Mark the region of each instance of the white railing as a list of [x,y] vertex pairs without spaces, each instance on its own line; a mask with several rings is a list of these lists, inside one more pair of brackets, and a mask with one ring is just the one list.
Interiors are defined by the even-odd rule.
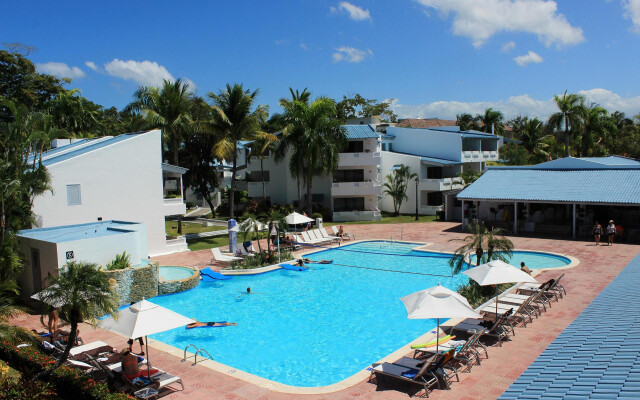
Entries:
[[344,221],[368,221],[379,220],[381,217],[381,212],[378,210],[354,210],[350,211],[333,212],[333,218],[335,222]]
[[183,198],[181,197],[175,197],[173,198],[164,198],[164,204],[170,205],[183,203]]
[[331,191],[332,196],[362,195],[378,195],[382,193],[381,183],[377,181],[371,181],[367,182],[336,182],[332,184]]

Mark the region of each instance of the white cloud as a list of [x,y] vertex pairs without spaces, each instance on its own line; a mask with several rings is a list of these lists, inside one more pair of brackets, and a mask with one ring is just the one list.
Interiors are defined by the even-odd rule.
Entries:
[[[584,41],[582,28],[574,27],[567,21],[564,15],[557,12],[557,2],[549,0],[415,0],[424,6],[439,11],[444,18],[453,13],[453,31],[455,35],[464,36],[471,39],[475,47],[480,47],[492,36],[500,32],[518,32],[531,33],[537,35],[539,40],[547,46],[555,44],[559,47],[576,44]],[[639,0],[627,0],[636,2]]]
[[633,25],[632,31],[640,33],[640,0],[622,0],[622,4],[625,11],[624,16],[632,21]]
[[[539,118],[546,121],[549,116],[558,110],[552,97],[545,100],[534,99],[527,94],[509,97],[505,100],[490,102],[486,101],[472,102],[446,101],[436,101],[428,104],[406,105],[393,101],[392,110],[401,118],[430,118],[455,119],[457,114],[468,113],[473,115],[484,113],[485,109],[491,107],[502,112],[507,120],[520,115]],[[578,92],[586,96],[587,104],[596,103],[603,107],[611,112],[621,111],[630,116],[636,115],[640,110],[640,96],[624,98],[617,94],[605,89],[597,88]]]
[[501,50],[504,52],[507,52],[515,48],[516,47],[516,43],[513,41],[509,41],[503,45]]
[[518,65],[523,67],[531,63],[539,63],[543,62],[543,58],[539,55],[533,51],[529,51],[526,55],[522,55],[514,57],[514,60]]
[[162,84],[163,79],[173,81],[174,77],[170,74],[166,68],[155,62],[146,61],[123,60],[115,59],[103,65],[107,74],[127,80],[132,80],[144,86],[157,86]]
[[346,61],[352,63],[358,63],[364,60],[364,58],[373,54],[373,53],[370,49],[362,50],[351,47],[342,46],[342,47],[336,49],[336,51],[332,55],[333,62]]
[[349,18],[355,21],[371,20],[370,13],[368,9],[364,9],[348,2],[344,1],[339,3],[337,10],[335,7],[330,7],[330,11],[333,13],[341,12],[345,12],[348,14]]
[[99,68],[94,62],[90,61],[86,61],[85,64],[87,67],[94,71],[98,71],[99,69]]
[[78,67],[69,67],[66,63],[56,62],[48,62],[46,63],[36,64],[36,67],[39,72],[55,76],[61,78],[69,78],[74,79],[86,77],[86,73]]
[[180,79],[185,83],[188,84],[188,91],[195,93],[198,89],[197,85],[191,80],[188,78],[184,77]]
[[304,43],[302,41],[299,45],[301,49],[302,48],[304,50],[308,50],[308,46]]

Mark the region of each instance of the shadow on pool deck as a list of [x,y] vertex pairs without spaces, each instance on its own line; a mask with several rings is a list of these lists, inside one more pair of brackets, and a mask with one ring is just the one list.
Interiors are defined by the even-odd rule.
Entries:
[[[566,270],[564,281],[569,294],[526,328],[517,329],[516,336],[502,347],[489,349],[490,358],[473,368],[470,373],[460,373],[461,382],[452,384],[452,390],[436,390],[430,394],[430,399],[495,399],[520,375],[555,338],[630,261],[640,250],[640,245],[618,244],[610,247],[594,246],[588,241],[559,240],[525,237],[510,237],[516,248],[553,252],[574,256],[580,260],[580,266]],[[151,349],[153,364],[182,377],[185,384],[185,391],[172,394],[166,398],[250,400],[248,399],[354,399],[408,399],[411,387],[389,384],[379,387],[364,380],[349,388],[333,393],[321,395],[304,395],[277,393],[231,376],[217,372],[200,365],[192,367],[190,363],[180,363],[180,358],[156,349]],[[403,241],[434,242],[430,249],[452,251],[460,246],[460,242],[449,240],[466,236],[459,229],[459,224],[442,222],[389,225],[350,225],[349,229],[359,240],[388,238],[388,232],[403,225]],[[165,265],[211,266],[211,251],[203,250],[153,258]],[[120,349],[125,347],[126,339],[107,331],[92,328],[86,325],[81,328],[84,341],[102,340]],[[27,328],[41,328],[39,317],[26,315],[12,321]],[[557,276],[559,272],[547,271],[537,277],[540,282]],[[218,269],[223,264],[213,264]],[[250,338],[238,338],[238,340],[250,340]]]

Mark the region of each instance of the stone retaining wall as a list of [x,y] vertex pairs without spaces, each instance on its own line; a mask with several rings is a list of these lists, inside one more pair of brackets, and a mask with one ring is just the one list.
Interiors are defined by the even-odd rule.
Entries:
[[[200,275],[197,268],[193,268],[195,272],[192,276],[184,279],[180,280],[165,281],[161,279],[158,282],[158,293],[159,295],[175,293],[191,289],[195,287],[199,284],[200,280]],[[188,266],[183,268],[189,268]]]
[[110,281],[115,285],[115,290],[119,297],[119,301],[120,305],[125,305],[142,300],[142,298],[148,299],[158,295],[158,262],[152,262],[146,266],[116,270],[105,270],[104,272],[110,277]]

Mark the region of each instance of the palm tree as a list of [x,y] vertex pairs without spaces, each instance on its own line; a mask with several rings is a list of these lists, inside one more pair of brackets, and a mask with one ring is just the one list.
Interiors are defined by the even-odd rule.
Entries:
[[50,277],[50,285],[42,291],[40,299],[46,304],[59,305],[60,316],[70,323],[70,329],[69,344],[56,364],[51,368],[40,373],[36,378],[49,374],[67,360],[72,344],[76,342],[78,325],[83,322],[95,324],[98,318],[106,314],[110,314],[115,317],[118,309],[118,301],[117,296],[110,285],[108,275],[98,269],[96,264],[77,262],[69,262],[60,270],[58,276]]
[[267,237],[268,251],[271,255],[271,233],[272,227],[275,226],[278,233],[278,240],[280,235],[287,226],[285,214],[282,213],[272,208],[268,210],[268,212],[262,215],[261,218],[262,222],[267,226]]
[[245,214],[244,217],[245,218],[240,225],[239,231],[243,234],[243,241],[252,240],[256,239],[259,251],[260,252],[262,251],[260,243],[260,237],[259,233],[263,228],[263,224],[256,215],[252,214]]
[[164,79],[161,87],[140,87],[134,94],[134,100],[125,108],[124,112],[142,112],[148,128],[161,128],[163,140],[168,149],[168,158],[175,165],[179,165],[179,151],[181,142],[184,135],[192,126],[191,108],[193,103],[193,95],[189,90],[189,84],[179,79],[172,82]]
[[216,94],[211,92],[207,95],[213,102],[211,119],[206,125],[207,130],[219,135],[220,139],[212,150],[213,154],[220,159],[232,160],[232,169],[231,186],[229,199],[230,209],[230,216],[234,217],[237,160],[238,152],[238,142],[242,140],[252,140],[264,133],[259,130],[262,122],[266,120],[268,114],[266,106],[257,106],[253,111],[252,109],[259,90],[252,91],[244,89],[242,84],[227,85],[225,89]]
[[287,123],[279,151],[283,155],[287,150],[291,150],[291,157],[290,166],[292,174],[300,174],[304,179],[307,191],[307,214],[312,215],[312,179],[315,174],[332,174],[337,169],[340,151],[346,146],[347,141],[345,132],[341,127],[336,115],[335,101],[325,97],[319,97],[310,104],[297,100],[290,101],[285,109],[285,116]]
[[475,254],[476,258],[476,265],[480,265],[481,263],[497,259],[507,262],[512,255],[513,243],[507,238],[503,236],[504,230],[497,228],[488,229],[485,225],[483,221],[477,223],[471,224],[466,228],[470,234],[463,239],[452,239],[449,241],[463,241],[464,245],[457,249],[449,262],[453,274],[459,273],[463,268],[471,254]]
[[279,140],[277,136],[265,133],[253,141],[249,146],[250,152],[250,156],[254,156],[259,158],[260,162],[260,166],[262,187],[263,200],[266,200],[266,189],[265,184],[263,162],[264,158],[267,154],[275,149],[276,144]]
[[585,115],[584,96],[574,93],[569,94],[565,91],[562,96],[555,95],[554,100],[559,110],[557,113],[552,114],[549,118],[548,123],[552,128],[559,129],[564,128],[565,157],[569,157],[570,131],[574,133],[576,132],[582,123]]
[[482,124],[480,128],[481,131],[489,133],[493,133],[497,135],[504,135],[504,125],[503,121],[504,117],[502,113],[490,107],[486,109],[483,115],[477,115],[475,119]]
[[531,119],[525,118],[522,124],[518,126],[516,132],[520,141],[522,142],[522,146],[531,154],[547,159],[549,155],[544,149],[549,147],[545,142],[549,136],[543,134],[544,130],[543,123],[536,118]]
[[80,91],[77,89],[59,92],[52,100],[46,104],[46,112],[50,115],[53,120],[53,125],[60,129],[63,129],[72,135],[85,137],[98,135],[100,128],[99,115],[99,111],[102,107],[95,104],[80,95]]
[[462,131],[473,130],[477,130],[478,128],[475,118],[470,114],[466,113],[464,113],[456,116],[456,123],[460,128]]
[[14,303],[14,298],[20,293],[17,284],[12,281],[4,280],[0,282],[0,339],[11,342],[22,341],[33,341],[34,339],[32,334],[24,329],[11,324],[9,321],[24,311],[20,308],[16,307]]
[[608,112],[605,108],[601,107],[596,104],[591,104],[585,111],[584,122],[580,139],[580,156],[601,156],[606,155],[606,149],[604,144],[610,144],[617,129],[615,124],[610,117]]
[[415,179],[419,176],[415,173],[412,173],[409,167],[402,164],[398,168],[393,171],[393,173],[386,176],[387,182],[382,186],[385,188],[384,193],[388,195],[392,198],[394,206],[394,215],[399,215],[399,211],[403,202],[408,199],[406,192],[410,181]]

